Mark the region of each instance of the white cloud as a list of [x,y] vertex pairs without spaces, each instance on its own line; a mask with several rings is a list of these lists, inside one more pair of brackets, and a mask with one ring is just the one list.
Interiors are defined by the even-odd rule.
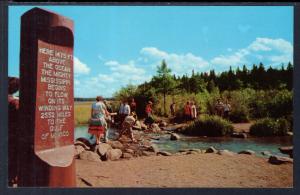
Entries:
[[74,70],[75,74],[88,74],[90,72],[90,68],[84,63],[80,61],[77,57],[74,56]]
[[116,80],[112,77],[108,75],[104,74],[99,74],[98,77],[100,80],[100,81],[108,83],[111,83],[115,81]]
[[283,39],[258,38],[245,48],[241,49],[234,53],[230,55],[221,55],[214,58],[210,61],[213,65],[230,66],[236,66],[244,64],[248,64],[257,63],[260,61],[266,64],[273,65],[277,65],[282,63],[286,63],[293,60],[293,47],[291,43]]
[[209,63],[202,58],[191,53],[182,54],[168,53],[157,48],[153,47],[146,47],[141,49],[140,53],[143,55],[144,61],[148,61],[152,62],[152,68],[156,68],[161,62],[164,59],[168,65],[172,70],[173,73],[176,74],[180,75],[188,73],[189,75],[193,69],[196,71],[200,71],[208,67]]

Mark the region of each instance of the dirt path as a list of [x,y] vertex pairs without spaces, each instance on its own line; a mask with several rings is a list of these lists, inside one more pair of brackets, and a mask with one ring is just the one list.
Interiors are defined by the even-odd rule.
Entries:
[[267,162],[267,159],[248,155],[238,155],[230,156],[214,154],[189,154],[191,155],[169,156],[159,156],[141,157],[128,160],[99,162],[101,163],[80,160],[76,160],[77,178],[77,186],[80,187],[168,187],[268,187],[293,187],[293,164],[276,165],[272,165]]
[[250,127],[253,123],[254,122],[251,122],[247,123],[234,123],[232,124],[234,128],[234,131],[237,132],[244,132],[248,133],[250,131]]

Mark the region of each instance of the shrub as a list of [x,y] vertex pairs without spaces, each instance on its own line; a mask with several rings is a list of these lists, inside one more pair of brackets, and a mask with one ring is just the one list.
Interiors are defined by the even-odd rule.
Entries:
[[217,116],[210,116],[204,115],[199,118],[194,122],[183,130],[183,134],[198,136],[208,136],[213,137],[224,136],[232,133],[233,131],[233,126],[228,121]]
[[276,119],[266,118],[262,118],[264,119],[260,119],[250,127],[250,133],[251,135],[260,136],[281,136],[286,135],[286,134],[290,128],[289,122],[285,119],[283,118],[275,120]]
[[233,109],[229,114],[229,117],[230,121],[235,122],[233,123],[248,122],[249,120],[249,114],[248,110],[245,106],[241,106],[241,107]]

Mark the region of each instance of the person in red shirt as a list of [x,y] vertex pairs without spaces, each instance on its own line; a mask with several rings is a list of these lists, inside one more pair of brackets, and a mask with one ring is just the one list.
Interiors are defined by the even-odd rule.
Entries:
[[191,106],[189,101],[188,100],[184,108],[184,115],[185,121],[187,121],[191,120]]
[[147,118],[146,116],[145,123],[148,127],[151,126],[152,123],[154,123],[154,120],[152,116],[152,104],[153,104],[150,100],[146,106],[145,111]]

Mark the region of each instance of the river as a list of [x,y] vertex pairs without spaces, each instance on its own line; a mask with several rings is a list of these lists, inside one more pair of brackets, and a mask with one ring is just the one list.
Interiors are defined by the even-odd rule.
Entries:
[[[173,153],[177,152],[181,149],[190,149],[194,148],[201,149],[206,149],[211,146],[215,147],[217,149],[226,149],[234,152],[238,152],[242,150],[251,150],[255,151],[258,156],[264,156],[260,153],[267,150],[272,154],[283,156],[289,156],[281,153],[278,149],[280,147],[293,145],[293,140],[291,136],[275,137],[251,137],[246,139],[226,137],[213,137],[215,138],[207,137],[195,137],[180,135],[182,139],[175,141],[170,141],[170,135],[166,134],[163,135],[153,134],[151,135],[160,139],[156,140],[152,140],[152,143],[156,144],[160,150],[167,151]],[[95,138],[87,133],[88,126],[77,126],[75,129],[75,139],[82,137],[88,139],[91,143],[95,143]],[[116,137],[114,133],[116,131],[112,129],[110,132],[108,138],[114,140]]]

